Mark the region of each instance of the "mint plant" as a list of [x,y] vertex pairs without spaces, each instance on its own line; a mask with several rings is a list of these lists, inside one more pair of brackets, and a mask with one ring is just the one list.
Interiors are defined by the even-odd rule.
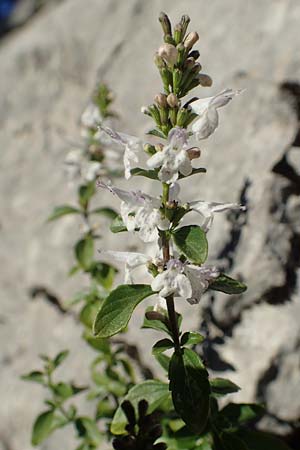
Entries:
[[[66,162],[69,172],[79,180],[77,205],[65,205],[55,208],[50,221],[74,213],[82,218],[83,232],[74,249],[76,263],[70,273],[83,272],[90,278],[90,288],[73,300],[81,303],[79,318],[84,327],[83,338],[98,353],[91,365],[91,386],[78,386],[69,381],[57,380],[55,370],[66,359],[67,351],[60,352],[54,359],[43,355],[44,369],[29,373],[23,378],[42,384],[48,392],[47,409],[40,414],[33,427],[32,443],[37,446],[56,429],[72,424],[77,432],[78,442],[77,450],[93,450],[107,446],[120,450],[287,450],[287,446],[271,434],[255,430],[255,424],[264,413],[263,405],[219,402],[221,397],[237,392],[240,388],[229,380],[222,378],[213,378],[200,355],[200,350],[205,338],[199,332],[182,329],[182,317],[176,310],[176,302],[185,300],[197,308],[205,291],[220,291],[226,294],[242,294],[246,289],[246,285],[222,272],[218,267],[208,264],[208,238],[215,214],[233,210],[242,211],[244,206],[233,203],[208,202],[201,199],[184,202],[180,200],[180,179],[205,175],[206,169],[196,164],[202,153],[194,143],[209,138],[219,125],[219,110],[242,92],[228,89],[210,97],[184,99],[193,89],[212,86],[212,79],[202,72],[198,51],[193,48],[199,38],[196,32],[187,32],[190,19],[185,14],[173,28],[167,15],[162,12],[159,18],[163,31],[164,43],[159,47],[154,59],[162,81],[162,91],[155,95],[153,104],[142,108],[142,112],[153,119],[155,125],[149,132],[149,142],[144,142],[137,137],[115,131],[108,120],[110,116],[110,94],[106,87],[100,87],[83,116],[84,148],[68,156]],[[113,337],[125,331],[136,306],[151,296],[154,304],[146,309],[142,329],[156,329],[163,337],[153,345],[152,354],[165,372],[165,378],[154,380],[141,364],[136,352],[131,351],[123,336]],[[150,245],[145,253],[98,249],[101,257],[100,261],[95,258],[96,243],[103,231],[93,219],[99,215],[104,215],[112,220],[110,229],[114,234],[132,232],[143,242]],[[149,178],[161,187],[161,195],[156,197],[138,190],[130,191],[116,186],[107,180],[120,172],[114,169],[122,148],[126,180],[133,176]],[[91,200],[96,198],[96,185],[120,199],[120,215],[110,208],[92,208]],[[81,416],[72,400],[82,391],[86,391],[89,398],[95,400],[95,413],[90,416]],[[114,266],[102,261],[103,257],[125,263],[125,279],[123,284],[111,290],[116,270]],[[134,270],[143,268],[149,283],[136,283]],[[148,156],[146,167],[139,167],[140,156]],[[184,221],[186,217],[197,217],[194,223]]]
[[[114,449],[173,449],[224,450],[285,449],[285,445],[272,436],[247,428],[263,414],[263,409],[260,405],[228,403],[224,408],[219,406],[218,397],[239,391],[239,387],[226,379],[210,377],[208,371],[197,350],[204,338],[198,332],[181,330],[181,316],[176,312],[175,303],[180,297],[193,305],[198,304],[206,290],[215,290],[230,294],[242,294],[246,289],[245,284],[221,272],[217,266],[207,265],[208,251],[208,234],[216,213],[232,210],[244,210],[243,205],[192,200],[183,203],[179,196],[181,179],[197,175],[204,176],[206,169],[195,165],[202,152],[191,140],[203,142],[215,131],[219,123],[219,110],[242,92],[226,89],[212,97],[183,100],[195,88],[212,86],[212,79],[202,72],[198,51],[193,48],[199,37],[196,32],[186,33],[190,20],[185,14],[173,29],[167,15],[162,13],[159,18],[163,31],[164,42],[155,54],[155,63],[159,71],[163,86],[162,91],[155,96],[153,104],[142,108],[142,112],[154,120],[154,128],[147,133],[160,139],[156,142],[144,143],[139,139],[119,132],[100,124],[99,130],[124,147],[125,177],[138,176],[146,177],[161,185],[161,194],[158,198],[139,190],[126,191],[100,179],[96,185],[121,199],[120,214],[114,221],[111,228],[114,233],[129,232],[136,234],[144,243],[157,243],[156,251],[144,253],[105,251],[105,255],[125,263],[125,284],[119,286],[111,292],[101,305],[93,326],[95,337],[108,338],[123,331],[127,326],[135,307],[146,298],[153,297],[154,305],[146,311],[143,327],[161,331],[164,337],[153,345],[153,354],[168,374],[168,382],[158,381],[146,381],[131,388],[125,398],[125,402],[117,410],[111,423],[111,433],[122,436],[113,440]],[[164,413],[161,422],[163,429],[155,436],[157,440],[145,442],[139,438],[142,433],[141,426],[136,418],[141,416],[141,404],[143,400],[147,402],[149,413],[159,409]],[[135,284],[133,273],[136,267],[143,267],[150,277],[149,284]],[[184,218],[192,212],[198,213],[200,217],[193,225],[185,225]],[[141,152],[148,154],[147,167],[137,167]]]

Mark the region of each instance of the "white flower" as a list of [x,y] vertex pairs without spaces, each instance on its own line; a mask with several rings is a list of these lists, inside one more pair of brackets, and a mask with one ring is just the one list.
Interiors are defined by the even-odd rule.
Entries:
[[180,172],[184,176],[190,175],[192,171],[192,166],[187,151],[188,132],[183,128],[175,127],[169,132],[168,139],[168,144],[164,147],[162,151],[159,151],[152,156],[147,162],[148,167],[153,168],[161,167],[158,175],[160,180],[164,182],[171,183],[175,182],[178,178]]
[[158,239],[158,229],[168,229],[169,225],[169,221],[162,218],[160,210],[161,204],[161,200],[150,196],[140,191],[126,191],[106,184],[100,181],[97,186],[107,189],[122,200],[120,208],[121,217],[128,231],[132,232],[138,229],[137,233],[144,242],[151,242]]
[[198,266],[187,263],[183,263],[177,259],[171,259],[168,263],[165,271],[157,275],[152,282],[151,287],[153,291],[159,292],[159,296],[165,298],[171,295],[183,297],[191,304],[195,304],[199,302],[204,292],[208,289],[210,282],[217,278],[219,275],[219,271],[213,267]]
[[246,208],[242,205],[234,203],[221,203],[211,202],[211,203],[203,201],[195,201],[189,203],[190,208],[203,216],[204,220],[201,226],[206,233],[211,227],[214,219],[214,214],[218,212],[222,212],[232,210],[240,210],[244,211]]
[[137,157],[138,152],[142,150],[142,144],[139,138],[122,133],[118,133],[107,127],[100,126],[99,129],[103,130],[106,134],[110,136],[112,140],[125,147],[123,160],[125,169],[125,178],[128,179],[131,177],[131,169],[132,167],[131,162],[138,163],[138,155]]
[[110,251],[100,251],[101,254],[105,256],[105,255],[113,257],[116,261],[125,262],[125,271],[124,284],[132,284],[133,282],[132,276],[131,272],[136,268],[140,266],[145,265],[153,260],[152,258],[141,253],[130,252]]
[[210,282],[217,278],[219,276],[219,272],[216,268],[212,267],[198,266],[190,264],[186,264],[184,271],[190,282],[192,289],[192,293],[190,297],[186,299],[190,304],[198,304],[203,294],[209,286]]
[[215,130],[218,126],[219,118],[217,109],[229,103],[234,97],[242,92],[242,90],[234,91],[231,89],[227,89],[214,96],[198,100],[190,104],[191,110],[199,116],[192,126],[192,130],[198,140],[205,139],[209,137]]
[[97,126],[103,120],[99,110],[98,106],[91,102],[90,102],[84,111],[81,116],[81,122],[84,127],[89,128],[93,128]]
[[156,276],[152,282],[151,287],[153,291],[159,292],[160,296],[165,298],[171,295],[183,297],[188,298],[192,296],[192,288],[191,284],[189,280],[183,272],[184,270],[184,264],[180,260],[172,259],[167,263],[167,269],[161,273]]

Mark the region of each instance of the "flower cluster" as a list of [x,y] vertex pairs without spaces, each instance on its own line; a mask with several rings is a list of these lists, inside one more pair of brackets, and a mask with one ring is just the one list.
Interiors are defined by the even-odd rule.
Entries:
[[100,84],[82,114],[80,120],[82,141],[78,147],[71,150],[67,153],[64,164],[67,175],[70,180],[76,180],[85,184],[95,182],[98,176],[113,176],[121,170],[120,162],[120,150],[115,146],[113,146],[111,140],[107,138],[107,135],[99,131],[99,124],[111,124],[111,120],[115,115],[109,108],[113,98],[111,91],[104,84]]
[[[213,83],[208,75],[200,74],[201,65],[195,61],[199,56],[198,51],[192,51],[192,47],[198,39],[198,34],[193,32],[185,36],[184,29],[186,25],[182,24],[179,35],[164,43],[158,50],[155,56],[155,60],[160,72],[166,92],[156,94],[154,104],[142,108],[142,112],[152,117],[158,127],[148,132],[167,141],[154,144],[144,143],[139,138],[118,132],[102,124],[98,125],[98,132],[106,135],[111,142],[120,145],[124,150],[125,179],[137,174],[146,176],[162,182],[165,194],[160,197],[154,197],[140,191],[127,191],[113,186],[100,179],[97,183],[99,187],[106,189],[121,199],[120,218],[127,231],[136,233],[143,242],[157,242],[159,248],[155,259],[142,254],[123,252],[108,252],[112,257],[125,262],[126,268],[125,282],[132,281],[131,270],[141,265],[151,266],[151,274],[155,276],[150,287],[161,297],[166,298],[170,296],[183,297],[191,304],[198,303],[202,295],[220,274],[216,268],[203,266],[199,259],[191,259],[176,242],[175,235],[184,216],[191,211],[199,213],[203,217],[199,227],[205,235],[213,224],[214,213],[236,209],[243,210],[243,206],[233,203],[223,203],[207,202],[202,200],[192,201],[182,204],[178,196],[180,179],[201,172],[201,168],[194,167],[193,162],[201,156],[201,150],[190,143],[191,139],[202,141],[207,138],[217,129],[219,121],[218,109],[226,105],[241,92],[228,89],[207,98],[194,98],[182,107],[180,99],[195,86],[209,86]],[[149,156],[146,163],[148,168],[142,169],[138,167],[139,155],[144,150]],[[179,252],[178,258],[175,250],[171,251],[174,240]],[[192,123],[191,132],[186,128]]]

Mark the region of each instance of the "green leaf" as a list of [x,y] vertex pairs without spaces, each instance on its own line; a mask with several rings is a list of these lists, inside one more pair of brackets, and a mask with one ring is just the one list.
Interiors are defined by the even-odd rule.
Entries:
[[167,339],[163,339],[155,343],[156,344],[152,347],[152,351],[153,355],[156,355],[165,352],[165,351],[174,347],[174,343],[169,339],[165,338]]
[[224,293],[232,295],[233,294],[240,294],[246,291],[247,287],[245,284],[230,277],[224,274],[220,274],[218,278],[210,284],[209,289],[220,291]]
[[45,412],[44,412],[38,416],[33,426],[32,435],[31,441],[33,446],[36,446],[43,442],[51,433],[53,430],[54,416],[54,412],[53,410],[49,410]]
[[60,382],[53,386],[53,387],[55,394],[65,400],[87,389],[86,387],[80,387],[70,383]]
[[101,308],[97,315],[94,325],[94,334],[99,337],[109,337],[115,335],[126,327],[136,306],[144,299],[154,294],[150,286],[148,285],[139,284],[135,285],[121,285],[111,292],[107,298],[105,299]]
[[94,194],[95,192],[95,182],[93,181],[85,185],[81,185],[78,190],[78,199],[80,206],[85,209],[87,208],[89,201]]
[[77,430],[78,434],[79,437],[84,438],[89,440],[89,443],[93,444],[94,446],[98,446],[102,440],[102,436],[95,421],[88,417],[78,417],[75,422],[75,426]]
[[181,345],[195,345],[200,343],[204,341],[205,339],[206,338],[199,333],[197,332],[186,332],[182,335],[181,340]]
[[152,170],[148,170],[137,167],[138,168],[135,168],[130,171],[132,176],[141,176],[155,180],[158,180],[158,170],[156,169]]
[[80,269],[80,266],[79,265],[74,265],[70,270],[69,269],[68,276],[72,276],[76,274]]
[[212,393],[216,396],[221,396],[232,393],[238,392],[241,388],[229,380],[222,378],[216,378],[214,379],[210,379],[210,384]]
[[91,329],[98,311],[101,305],[101,301],[97,301],[95,302],[91,302],[84,305],[80,312],[79,316],[79,320],[86,326]]
[[79,214],[82,212],[77,208],[73,207],[69,205],[63,205],[55,207],[52,213],[48,218],[47,220],[48,222],[53,221],[57,219],[66,215],[73,214]]
[[[128,400],[131,402],[137,413],[137,406],[139,401],[143,399],[147,401],[149,405],[148,412],[149,413],[153,412],[156,409],[169,398],[169,390],[167,384],[159,381],[151,380],[140,383],[131,388],[123,400]],[[125,415],[121,407],[119,406],[113,418],[111,425],[111,430],[112,434],[119,435],[125,433],[125,427],[127,424],[127,420]]]
[[102,208],[97,208],[93,210],[90,211],[90,214],[97,214],[102,215],[106,217],[111,220],[114,220],[118,215],[118,214],[114,209],[107,207],[100,207]]
[[146,134],[149,135],[151,135],[164,139],[166,139],[166,137],[160,130],[154,129],[149,130]]
[[117,216],[113,221],[111,225],[110,224],[110,229],[113,233],[117,233],[121,232],[128,231],[121,217],[122,216]]
[[66,359],[69,354],[69,350],[65,350],[60,352],[56,355],[56,356],[53,361],[55,367],[57,367]]
[[94,244],[93,239],[89,236],[87,236],[87,237],[77,242],[76,246],[75,247],[75,255],[78,262],[84,270],[88,270],[92,264],[94,252]]
[[198,264],[204,263],[207,257],[208,253],[208,244],[205,233],[202,228],[196,225],[189,225],[178,229],[173,232],[174,241],[179,250],[192,262]]
[[21,376],[21,378],[22,380],[35,382],[40,384],[44,384],[44,376],[43,372],[39,371],[33,371],[29,373]]
[[112,286],[114,279],[115,275],[118,271],[116,268],[106,263],[100,262],[94,262],[96,263],[92,263],[91,268],[90,266],[89,272],[96,281],[106,289],[109,290]]
[[96,350],[107,355],[111,354],[110,353],[110,348],[109,341],[106,339],[98,338],[91,334],[90,331],[86,330],[83,333],[83,337],[90,346]]
[[171,359],[169,370],[170,388],[172,395],[173,403],[176,411],[189,428],[195,433],[198,434],[202,432],[206,425],[209,413],[210,395],[210,387],[208,379],[208,374],[199,356],[192,350],[184,348],[181,353],[174,353]]
[[264,406],[257,404],[243,404],[245,403],[238,404],[234,403],[230,403],[222,409],[219,414],[221,418],[225,418],[230,424],[230,426],[234,426],[244,424],[258,419],[264,415],[265,411]]
[[155,353],[154,356],[157,361],[164,370],[168,373],[169,369],[170,362],[171,358],[169,356],[165,355],[162,353]]
[[[249,450],[242,440],[237,437],[235,433],[232,433],[224,431],[218,435],[221,443],[221,446],[218,442],[217,446],[215,443],[215,446],[216,450]],[[263,449],[266,450],[268,449]]]
[[251,431],[243,429],[237,432],[236,434],[241,441],[246,445],[247,450],[291,450],[288,446],[278,438],[268,433],[257,431]]

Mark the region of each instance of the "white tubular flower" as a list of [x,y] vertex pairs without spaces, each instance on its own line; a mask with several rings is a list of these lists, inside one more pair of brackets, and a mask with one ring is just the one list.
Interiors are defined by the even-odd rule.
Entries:
[[185,176],[191,175],[192,167],[187,151],[188,132],[183,128],[175,127],[169,132],[168,139],[168,144],[164,147],[162,151],[159,151],[150,158],[147,162],[148,167],[152,168],[152,169],[160,167],[160,170],[158,175],[160,180],[167,183],[173,183],[178,179],[179,173]]
[[83,151],[80,149],[76,149],[69,151],[65,158],[64,165],[65,170],[67,175],[70,180],[73,180],[81,175],[81,167],[85,160],[84,161]]
[[140,266],[146,265],[148,263],[152,261],[152,258],[148,256],[141,253],[130,252],[110,251],[100,251],[100,254],[110,256],[117,261],[124,262],[125,264],[125,269],[124,284],[132,284],[133,282],[132,275],[132,271],[136,268]]
[[192,297],[192,287],[190,282],[186,275],[184,275],[184,264],[180,260],[172,259],[167,263],[167,269],[161,273],[156,276],[152,282],[151,287],[153,291],[159,292],[160,297],[164,297],[165,298],[171,295],[188,298]]
[[161,207],[161,203],[160,199],[148,195],[140,191],[126,191],[106,184],[102,182],[98,182],[97,186],[107,189],[122,200],[120,208],[121,217],[128,231],[132,232],[138,229],[137,233],[144,242],[151,242],[158,239],[158,229],[164,230],[169,228],[169,221],[162,218],[159,208]]
[[142,151],[142,143],[139,138],[122,133],[118,133],[107,127],[100,126],[99,128],[105,132],[106,134],[110,136],[113,141],[121,145],[125,148],[123,160],[124,164],[125,172],[125,178],[128,179],[131,177],[131,171],[132,167],[131,162],[138,163],[138,157],[137,155],[139,151]]
[[81,116],[81,123],[84,127],[88,128],[92,128],[96,127],[101,123],[103,119],[100,113],[98,106],[91,102],[90,102],[84,111]]
[[190,208],[203,216],[204,220],[201,226],[205,232],[209,231],[212,225],[214,217],[214,213],[221,212],[232,210],[240,210],[245,211],[245,206],[239,204],[233,203],[221,203],[211,202],[211,203],[203,201],[195,201],[189,203]]
[[218,126],[219,118],[217,109],[226,105],[233,99],[233,97],[241,93],[243,90],[234,91],[231,89],[226,89],[215,96],[197,100],[190,105],[192,111],[198,115],[199,117],[192,126],[192,130],[197,140],[207,139],[216,129]]
[[190,282],[192,289],[192,294],[186,300],[191,304],[198,304],[204,292],[208,289],[210,282],[217,278],[219,275],[219,271],[214,267],[197,266],[195,265],[189,264],[185,266],[184,271]]

